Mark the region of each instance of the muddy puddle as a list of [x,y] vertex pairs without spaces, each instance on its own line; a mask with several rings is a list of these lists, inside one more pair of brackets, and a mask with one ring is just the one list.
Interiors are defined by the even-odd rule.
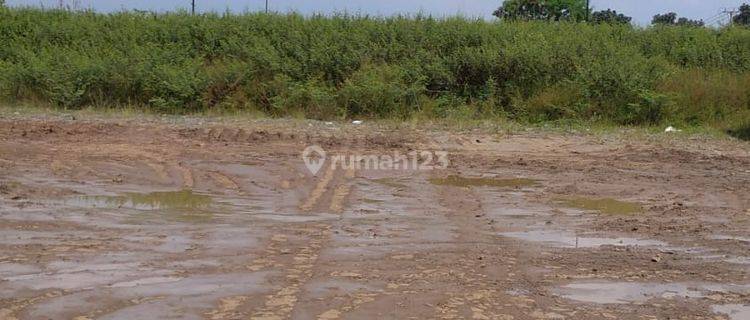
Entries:
[[716,240],[735,241],[742,242],[750,244],[750,237],[733,236],[727,235],[713,235],[710,239]]
[[750,319],[750,304],[746,305],[734,304],[729,305],[716,305],[712,307],[712,312],[729,316],[729,319],[734,320],[743,320]]
[[653,240],[640,239],[623,237],[611,238],[584,236],[578,236],[572,232],[556,230],[533,230],[529,231],[500,233],[501,236],[509,237],[522,240],[541,243],[555,247],[568,248],[593,248],[610,245],[613,246],[666,246],[667,244],[659,241]]
[[405,183],[399,179],[395,178],[380,178],[378,179],[372,179],[371,181],[379,184],[384,186],[396,189],[407,189],[407,187]]
[[729,258],[724,258],[723,261],[728,263],[742,265],[750,265],[750,258],[746,257],[727,257]]
[[377,199],[375,199],[367,198],[364,198],[360,199],[360,201],[366,204],[380,204],[386,201],[383,200]]
[[596,198],[574,197],[572,198],[562,198],[556,199],[556,202],[564,206],[589,211],[593,211],[604,214],[621,215],[629,215],[641,213],[643,210],[640,204],[631,202],[627,202],[609,198]]
[[108,287],[115,288],[131,288],[141,286],[161,284],[181,281],[184,278],[168,276],[163,277],[158,277],[144,278],[136,280],[131,281],[119,282],[111,285]]
[[144,212],[138,216],[146,218],[158,211],[160,215],[164,215],[171,219],[183,222],[197,222],[210,221],[214,215],[208,210],[214,202],[210,196],[195,193],[191,190],[182,190],[180,191],[169,191],[145,193],[126,193],[116,196],[79,196],[66,199],[64,203],[70,206],[89,208],[118,209],[132,209]]
[[253,215],[254,218],[272,221],[281,222],[293,223],[312,222],[335,220],[340,218],[340,216],[335,214],[330,214],[321,213],[317,214],[307,214],[303,215],[287,214],[257,214]]
[[572,300],[580,302],[600,304],[615,304],[642,303],[652,299],[702,298],[710,294],[723,293],[745,294],[750,293],[750,285],[708,284],[666,283],[609,282],[582,282],[569,284],[553,290],[556,295]]
[[81,207],[106,208],[129,208],[139,210],[156,210],[179,209],[203,209],[209,207],[212,203],[212,198],[208,196],[197,194],[190,190],[183,190],[179,191],[158,192],[146,193],[128,193],[118,196],[83,196],[73,197],[66,200],[64,204]]
[[529,187],[538,185],[538,181],[530,179],[522,178],[501,179],[497,178],[472,178],[453,175],[445,178],[432,178],[428,180],[432,184],[442,186],[467,187],[485,187],[508,188],[516,188]]

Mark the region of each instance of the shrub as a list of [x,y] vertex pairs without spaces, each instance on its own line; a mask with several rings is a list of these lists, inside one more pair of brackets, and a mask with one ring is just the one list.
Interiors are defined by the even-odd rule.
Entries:
[[417,110],[419,101],[424,89],[424,85],[419,77],[416,77],[400,67],[384,65],[368,65],[353,74],[342,86],[339,91],[338,98],[340,104],[346,111],[346,115],[350,117],[356,116],[379,117],[405,117]]
[[723,126],[742,119],[750,120],[750,89],[750,73],[738,74],[722,70],[691,69],[682,71],[673,76],[666,78],[657,85],[657,90],[661,93],[669,96],[675,106],[671,120],[691,125],[696,125],[706,123]]
[[45,10],[13,7],[0,10],[0,100],[42,102],[67,108],[134,104],[167,112],[188,112],[222,108],[257,110],[273,116],[303,115],[320,120],[350,117],[398,117],[423,116],[473,118],[506,117],[522,121],[593,120],[633,125],[680,121],[690,124],[716,124],[729,119],[747,119],[747,92],[750,70],[750,29],[744,28],[709,29],[674,26],[639,29],[626,24],[592,24],[571,22],[519,21],[489,22],[477,19],[455,18],[436,19],[428,16],[375,17],[343,15],[330,16],[289,14],[210,14],[121,12],[105,14],[83,11]]

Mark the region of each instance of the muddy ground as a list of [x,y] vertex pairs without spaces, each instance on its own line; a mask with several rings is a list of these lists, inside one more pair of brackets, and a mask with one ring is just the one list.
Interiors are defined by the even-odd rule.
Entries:
[[[0,319],[750,319],[750,143],[719,139],[601,134],[452,132],[420,128],[394,130],[376,126],[279,121],[218,122],[117,119],[97,120],[0,117]],[[319,145],[329,154],[386,154],[444,150],[449,152],[450,166],[444,170],[374,170],[324,166],[315,177],[305,166],[300,153],[309,145]]]

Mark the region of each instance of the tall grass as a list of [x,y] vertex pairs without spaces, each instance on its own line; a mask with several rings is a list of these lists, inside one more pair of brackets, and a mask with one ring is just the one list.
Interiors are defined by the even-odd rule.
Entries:
[[670,27],[640,29],[626,26],[531,22],[504,23],[460,18],[435,19],[427,16],[398,17],[269,15],[251,13],[190,15],[186,13],[159,14],[128,12],[105,14],[22,8],[0,9],[0,99],[43,102],[65,107],[137,105],[167,112],[186,112],[217,108],[252,109],[276,116],[298,114],[321,119],[356,117],[500,117],[530,121],[551,121],[565,119],[592,120],[634,125],[666,123],[716,124],[750,118],[750,30],[737,28],[720,30]]

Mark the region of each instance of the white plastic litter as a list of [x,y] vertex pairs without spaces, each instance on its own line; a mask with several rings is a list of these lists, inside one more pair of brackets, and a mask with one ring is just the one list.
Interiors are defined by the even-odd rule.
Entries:
[[352,124],[357,125],[359,125],[363,123],[363,121],[357,120],[356,120],[352,122]]
[[665,133],[671,133],[680,132],[683,130],[679,130],[671,126],[670,126],[665,129]]

